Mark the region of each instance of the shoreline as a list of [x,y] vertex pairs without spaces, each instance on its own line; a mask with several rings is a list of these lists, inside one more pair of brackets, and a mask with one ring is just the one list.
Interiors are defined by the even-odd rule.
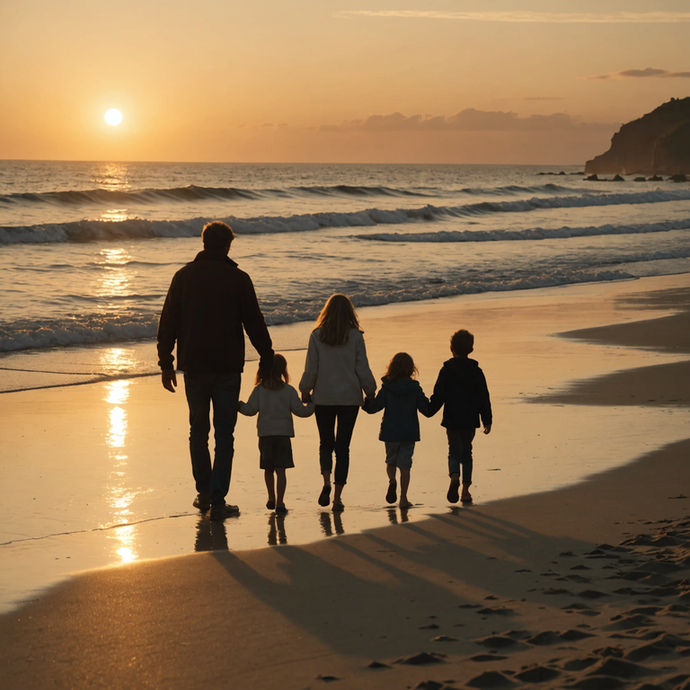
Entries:
[[[0,354],[0,371],[4,372],[0,396],[9,393],[89,384],[159,375],[156,364],[145,364],[146,358],[155,363],[155,337],[149,340],[83,343],[70,347],[57,345],[48,347],[4,352]],[[658,276],[625,278],[596,282],[574,283],[516,290],[460,294],[416,300],[395,302],[357,307],[358,312],[375,316],[376,312],[385,313],[388,309],[408,308],[413,310],[436,305],[452,308],[456,301],[466,301],[526,299],[559,290],[575,290],[588,287],[595,289],[638,282],[672,279],[681,280],[688,272]],[[275,336],[277,350],[295,352],[304,350],[314,320],[283,323],[268,327]],[[7,360],[23,365],[24,361],[31,362],[38,358],[43,363],[41,368],[25,368],[21,366],[3,366]],[[258,356],[247,340],[247,363],[250,367]],[[46,383],[34,383],[42,380]]]
[[[221,530],[199,519],[195,539],[213,552],[158,558],[77,574],[0,617],[1,660],[13,687],[54,686],[216,687],[231,681],[248,688],[319,688],[331,676],[340,688],[375,688],[508,687],[553,678],[557,687],[614,687],[608,681],[666,683],[663,688],[685,687],[670,680],[689,670],[688,593],[690,499],[681,490],[690,485],[687,395],[673,404],[631,404],[616,376],[630,377],[646,367],[655,368],[662,388],[673,385],[675,372],[662,369],[686,363],[687,281],[675,277],[623,286],[578,286],[571,290],[545,289],[535,298],[459,300],[464,323],[477,335],[477,356],[488,377],[498,424],[477,446],[476,506],[446,508],[433,497],[445,491],[442,435],[436,419],[426,421],[413,472],[411,499],[424,503],[406,516],[397,508],[383,507],[382,451],[376,438],[379,417],[362,418],[356,448],[375,474],[355,467],[341,528],[328,512],[331,533],[309,542],[292,541],[296,526],[307,516],[316,523],[322,516],[312,505],[318,492],[312,464],[314,433],[296,423],[296,445],[305,457],[288,491],[290,513],[283,522],[267,517],[268,539],[282,548],[244,548],[236,540],[239,524],[228,520]],[[372,320],[360,309],[373,371],[377,376],[405,332],[414,339],[423,388],[429,392],[447,343],[422,341],[426,332],[446,333],[448,302],[411,310],[408,305],[390,305]],[[163,401],[158,394],[143,397],[138,411],[161,404],[139,423],[145,426],[173,409],[183,428],[170,439],[132,425],[128,448],[180,445],[184,436],[184,399]],[[602,344],[613,324],[644,339],[660,307],[669,327],[664,337],[672,352]],[[239,426],[240,450],[253,454],[237,483],[257,483],[253,425]],[[585,476],[564,486],[545,473],[551,461],[565,475],[574,468]],[[174,489],[185,506],[192,495],[186,464]],[[381,516],[388,526],[352,527],[358,513]],[[136,557],[136,529],[122,535],[117,547]],[[502,485],[514,491],[527,473],[529,493],[500,496]],[[547,328],[566,322],[575,326],[563,340]],[[101,384],[93,385],[89,398],[78,405],[98,407]],[[375,484],[371,509],[366,487],[357,485],[355,474]],[[180,531],[180,518],[162,520],[164,532]],[[597,468],[580,467],[588,453],[599,453]],[[644,307],[619,300],[656,294]],[[34,410],[41,422],[49,424],[55,409]],[[596,407],[572,398],[595,395]],[[289,358],[294,378],[298,378],[298,359]],[[308,485],[301,507],[300,476]],[[175,464],[183,464],[184,445],[177,452]],[[528,452],[548,460],[534,465]],[[113,446],[111,460],[126,446]],[[602,327],[581,332],[587,322]]]

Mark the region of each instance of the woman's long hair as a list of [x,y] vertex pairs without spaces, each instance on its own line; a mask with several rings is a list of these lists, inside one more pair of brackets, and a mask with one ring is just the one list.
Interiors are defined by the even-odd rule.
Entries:
[[323,343],[332,346],[341,346],[347,342],[350,329],[361,330],[355,310],[349,298],[343,294],[336,293],[329,298],[317,319],[315,329],[322,329],[319,338]]
[[259,366],[256,376],[255,385],[261,385],[270,390],[281,390],[285,384],[289,383],[290,379],[287,369],[287,362],[283,355],[276,353],[273,358],[273,363],[270,369],[263,368]]
[[385,383],[400,379],[412,379],[418,372],[418,371],[411,356],[404,352],[399,352],[393,356],[388,365],[387,370],[381,380]]

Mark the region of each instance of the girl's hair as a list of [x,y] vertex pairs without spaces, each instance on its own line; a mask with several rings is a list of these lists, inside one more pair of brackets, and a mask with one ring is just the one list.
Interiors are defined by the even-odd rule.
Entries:
[[404,352],[399,352],[393,356],[388,365],[387,370],[381,380],[385,383],[400,379],[410,379],[414,378],[418,371],[411,356]]
[[266,388],[272,390],[281,390],[285,384],[289,383],[290,379],[287,369],[287,362],[283,355],[276,353],[273,358],[273,364],[269,369],[259,366],[256,376],[255,385],[262,385]]
[[336,293],[329,298],[317,319],[315,330],[321,328],[319,339],[324,343],[331,346],[341,346],[347,342],[350,329],[354,328],[361,331],[358,319],[353,305],[349,298],[343,294]]

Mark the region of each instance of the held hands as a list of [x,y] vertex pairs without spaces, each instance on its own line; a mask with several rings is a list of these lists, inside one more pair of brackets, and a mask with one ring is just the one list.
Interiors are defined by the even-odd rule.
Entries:
[[491,431],[492,425],[490,424],[486,424],[488,425],[484,425],[483,433],[485,434],[489,434]]
[[301,395],[301,399],[304,404],[312,402],[311,393],[307,391],[302,391]]
[[175,389],[177,385],[176,375],[174,370],[164,370],[161,375],[161,379],[163,387],[170,392],[175,393],[176,391]]

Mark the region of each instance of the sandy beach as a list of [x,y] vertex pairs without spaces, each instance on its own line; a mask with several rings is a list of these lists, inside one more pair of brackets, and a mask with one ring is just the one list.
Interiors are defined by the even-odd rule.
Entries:
[[[688,431],[690,392],[690,286],[686,275],[472,296],[360,310],[372,368],[378,379],[393,353],[406,349],[419,365],[421,386],[430,393],[453,330],[464,326],[476,335],[475,354],[486,374],[494,404],[495,428],[475,443],[475,505],[451,508],[446,502],[445,439],[439,417],[424,421],[413,468],[409,511],[386,506],[382,445],[376,438],[381,417],[362,415],[355,432],[351,478],[343,496],[347,510],[339,517],[317,507],[316,432],[313,420],[296,420],[296,469],[289,474],[288,515],[280,519],[264,509],[254,420],[239,420],[236,463],[229,501],[240,504],[241,517],[215,525],[192,511],[193,489],[186,452],[186,410],[182,393],[167,395],[154,377],[0,395],[0,433],[4,441],[1,564],[0,665],[7,688],[323,688],[499,688],[503,687],[690,688],[690,476]],[[275,329],[278,349],[305,342],[311,323]],[[298,348],[286,352],[292,376],[298,380],[305,353]],[[244,400],[250,391],[254,366],[249,363],[243,386]]]

